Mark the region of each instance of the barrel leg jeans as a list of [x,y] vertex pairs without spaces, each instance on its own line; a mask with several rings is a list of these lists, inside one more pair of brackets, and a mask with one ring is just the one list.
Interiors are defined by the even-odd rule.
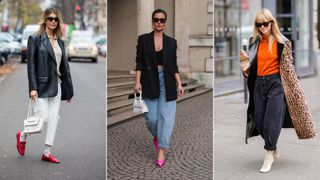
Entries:
[[146,125],[148,129],[154,137],[157,137],[159,144],[159,148],[167,149],[169,146],[170,139],[174,126],[175,117],[176,109],[176,100],[168,101],[166,101],[166,97],[164,77],[163,71],[158,72],[160,84],[160,95],[158,99],[153,99],[145,98],[145,101],[148,108],[149,112],[145,113],[145,115]]
[[254,97],[254,105],[255,109],[254,112],[254,116],[257,126],[258,130],[265,142],[264,149],[269,150],[276,150],[277,143],[283,123],[285,114],[285,110],[286,106],[284,93],[279,73],[274,75],[258,76],[255,82]]

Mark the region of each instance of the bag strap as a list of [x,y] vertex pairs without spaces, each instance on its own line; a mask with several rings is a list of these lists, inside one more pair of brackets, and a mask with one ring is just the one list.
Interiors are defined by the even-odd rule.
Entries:
[[[28,110],[27,118],[29,118],[30,117],[30,113],[33,112],[32,99],[30,98]],[[38,116],[39,111],[38,104],[35,104],[36,108],[36,116]],[[37,99],[35,103],[39,101]]]

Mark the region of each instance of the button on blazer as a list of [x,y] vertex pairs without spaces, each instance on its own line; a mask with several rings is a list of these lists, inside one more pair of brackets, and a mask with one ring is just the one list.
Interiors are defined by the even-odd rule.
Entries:
[[[156,54],[154,44],[154,32],[152,31],[151,33],[143,34],[138,37],[138,42],[136,48],[136,71],[141,71],[141,77],[142,93],[143,97],[152,99],[159,98],[160,90],[158,71],[157,67]],[[166,95],[166,101],[177,100],[177,88],[175,76],[175,73],[179,73],[177,62],[176,49],[177,51],[177,44],[176,40],[164,34],[163,35],[163,69],[165,85]]]

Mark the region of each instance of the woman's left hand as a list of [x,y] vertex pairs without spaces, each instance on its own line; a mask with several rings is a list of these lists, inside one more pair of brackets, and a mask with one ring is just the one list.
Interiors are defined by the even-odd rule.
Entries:
[[184,92],[184,90],[182,86],[183,85],[178,85],[178,93],[179,91],[178,95],[179,97],[183,96]]
[[72,99],[70,99],[66,101],[68,102],[66,103],[71,103],[72,101]]

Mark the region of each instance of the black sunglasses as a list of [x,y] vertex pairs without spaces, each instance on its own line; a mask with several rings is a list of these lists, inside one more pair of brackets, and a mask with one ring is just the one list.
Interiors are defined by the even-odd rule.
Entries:
[[270,22],[256,23],[255,22],[256,27],[261,28],[259,27],[265,26],[263,27],[268,27],[270,23],[271,22],[273,21],[268,21]]
[[54,19],[55,22],[59,22],[59,18],[57,17],[47,17],[47,18],[51,23]]
[[153,22],[155,23],[160,22],[161,23],[165,23],[166,21],[166,19],[164,18],[153,18]]

